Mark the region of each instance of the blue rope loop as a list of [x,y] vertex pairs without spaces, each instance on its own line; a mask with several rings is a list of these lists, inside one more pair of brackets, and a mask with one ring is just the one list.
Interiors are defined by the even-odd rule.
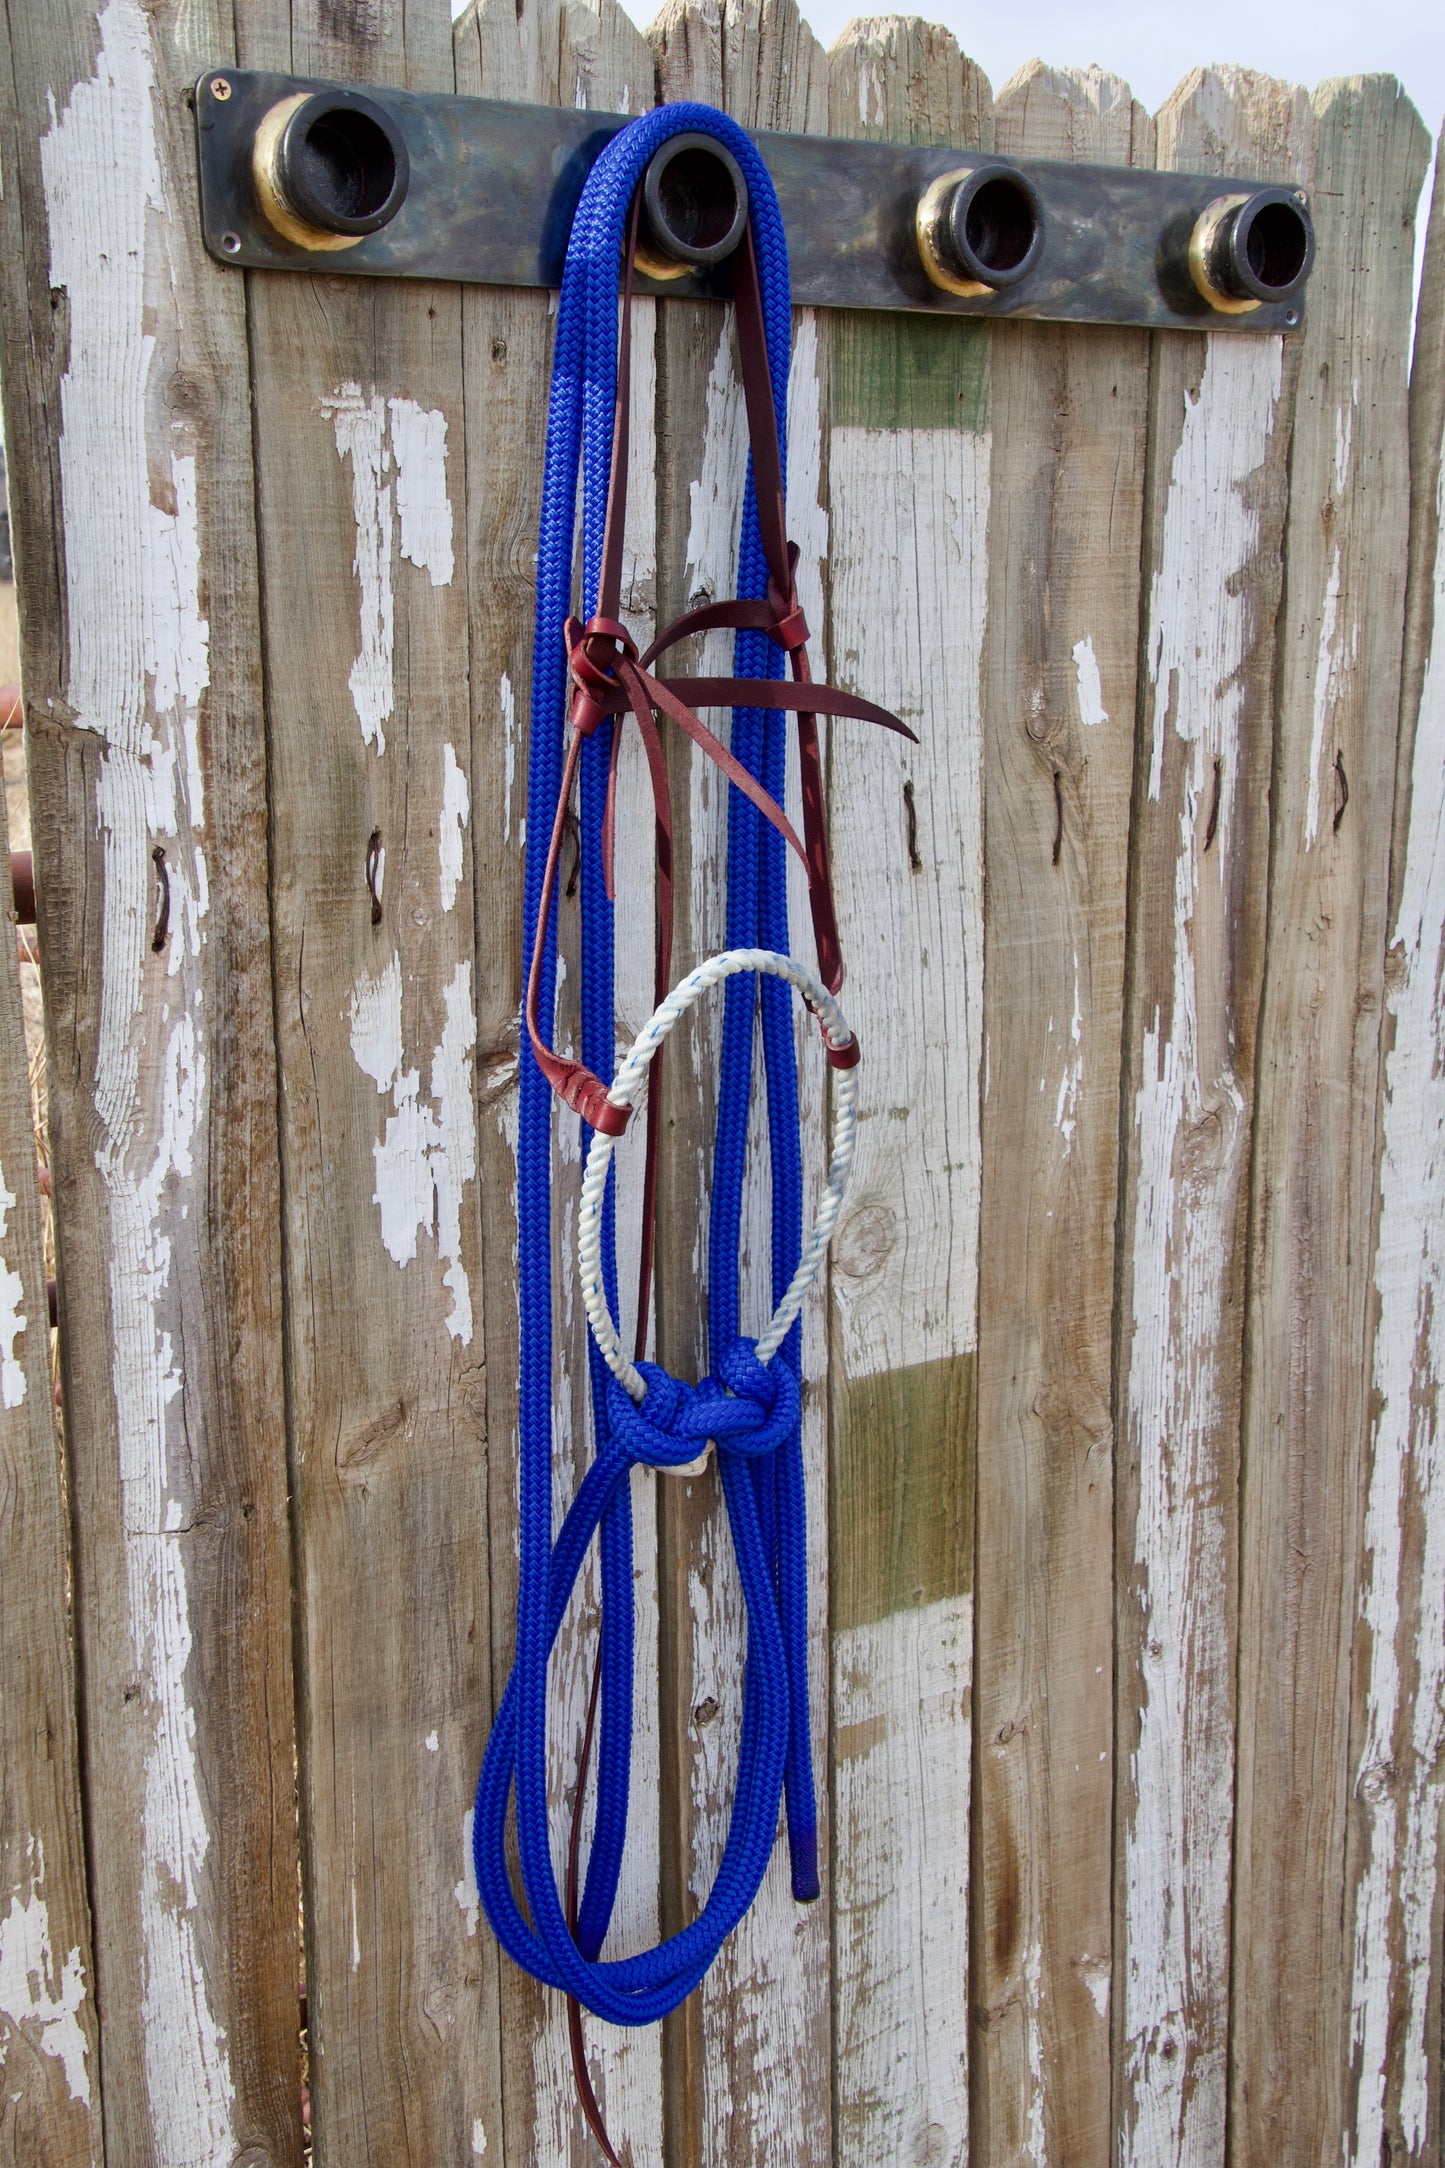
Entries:
[[[521,1967],[616,2024],[660,2020],[693,1991],[754,1899],[770,1860],[785,1798],[795,1896],[818,1895],[816,1821],[808,1721],[806,1538],[798,1325],[766,1366],[739,1332],[739,1242],[755,1031],[761,1019],[771,1175],[773,1303],[782,1299],[802,1251],[802,1166],[790,990],[776,979],[737,975],[726,984],[709,1250],[708,1326],[715,1375],[690,1386],[646,1364],[647,1396],[635,1407],[589,1344],[595,1456],[553,1541],[552,1096],[523,1033],[518,1161],[520,1325],[519,1464],[520,1568],[515,1662],[484,1757],[473,1826],[478,1891],[498,1940]],[[712,1438],[748,1620],[738,1769],[728,1832],[711,1892],[692,1923],[651,1950],[605,1961],[600,1954],[615,1902],[626,1837],[631,1750],[634,1638],[630,1469],[684,1465]],[[535,945],[550,830],[560,784],[566,699],[565,621],[570,614],[581,473],[582,618],[597,614],[617,379],[617,314],[626,217],[644,169],[662,142],[689,130],[710,133],[734,154],[747,182],[778,434],[784,458],[791,310],[785,238],[771,179],[748,135],[721,111],[687,102],[652,111],[613,138],[590,171],[572,229],[557,319],[538,554],[524,899],[524,954]],[[600,1699],[594,1832],[574,1941],[554,1873],[547,1797],[547,1665],[572,1591],[595,1539],[600,1556]],[[612,904],[605,893],[601,839],[614,720],[593,729],[579,756],[582,1060],[605,1081],[616,1074]],[[728,790],[728,945],[789,949],[783,843],[739,789]],[[731,749],[777,803],[784,795],[786,735],[778,710],[734,710]],[[750,463],[745,492],[737,594],[763,598],[768,581]],[[736,675],[776,681],[783,655],[764,633],[740,632],[734,646]],[[614,1320],[618,1315],[614,1203],[609,1181],[602,1224],[603,1285]],[[555,907],[544,933],[540,1015],[554,1018],[557,964]],[[513,1795],[526,1917],[507,1869],[507,1818]]]

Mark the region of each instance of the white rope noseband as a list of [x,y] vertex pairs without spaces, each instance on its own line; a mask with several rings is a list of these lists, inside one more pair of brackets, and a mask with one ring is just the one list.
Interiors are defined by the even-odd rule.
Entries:
[[[827,1044],[836,1049],[848,1045],[853,1035],[836,1000],[807,966],[787,955],[761,948],[724,951],[700,964],[668,994],[636,1037],[606,1097],[613,1106],[631,1108],[640,1094],[652,1060],[669,1033],[706,992],[738,973],[763,973],[783,978],[797,989],[821,1024]],[[856,1066],[837,1069],[830,1167],[815,1221],[793,1277],[757,1347],[758,1358],[766,1364],[783,1342],[820,1267],[839,1214],[854,1155],[858,1090]],[[583,1300],[591,1330],[605,1362],[636,1404],[645,1397],[646,1383],[626,1355],[607,1304],[601,1268],[602,1205],[616,1138],[595,1130],[582,1178],[577,1250]],[[676,1473],[694,1473],[700,1461]]]

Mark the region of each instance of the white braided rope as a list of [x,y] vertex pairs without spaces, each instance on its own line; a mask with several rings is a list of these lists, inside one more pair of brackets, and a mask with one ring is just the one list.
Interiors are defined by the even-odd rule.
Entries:
[[[700,964],[665,997],[634,1041],[606,1097],[613,1106],[632,1107],[641,1091],[651,1062],[667,1036],[705,993],[735,974],[747,972],[778,976],[795,986],[819,1021],[829,1044],[839,1049],[853,1038],[838,1003],[812,971],[794,958],[762,948],[724,951]],[[757,1355],[766,1364],[785,1338],[820,1267],[840,1211],[854,1154],[857,1111],[857,1066],[838,1070],[829,1172],[813,1227],[792,1279],[767,1328],[757,1343]],[[644,1399],[646,1384],[623,1350],[605,1298],[601,1265],[602,1205],[616,1138],[597,1130],[593,1135],[583,1175],[578,1233],[578,1259],[584,1305],[591,1330],[604,1360],[635,1403]]]

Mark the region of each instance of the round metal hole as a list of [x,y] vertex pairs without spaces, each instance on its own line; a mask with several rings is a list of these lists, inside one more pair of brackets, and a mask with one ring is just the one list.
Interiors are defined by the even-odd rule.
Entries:
[[1009,289],[1024,279],[1037,263],[1045,239],[1041,202],[1032,183],[1021,171],[1000,160],[980,160],[976,165],[937,176],[921,199],[916,220],[917,239],[925,271],[932,282],[944,290],[978,297]]
[[742,236],[748,212],[748,187],[737,161],[721,143],[703,133],[685,133],[664,144],[649,163],[643,179],[643,226],[637,253],[638,267],[656,277],[679,277],[690,269],[717,264],[733,252]]
[[952,219],[959,256],[985,283],[1000,286],[1017,281],[1036,252],[1040,236],[1040,223],[1033,193],[1013,176],[995,175],[968,194],[961,212],[956,198]]
[[1294,295],[1305,277],[1313,254],[1312,226],[1297,201],[1282,196],[1275,199],[1255,199],[1240,212],[1235,229],[1235,248],[1242,260],[1245,277],[1253,283],[1261,298],[1282,299]]
[[1315,236],[1306,200],[1300,191],[1267,188],[1214,200],[1197,219],[1189,243],[1189,271],[1195,287],[1214,308],[1225,313],[1242,313],[1297,297],[1311,273],[1315,252]]
[[222,235],[221,242],[224,251],[232,254],[239,253],[242,244],[239,235],[228,231]]
[[386,112],[370,101],[351,95],[319,95],[307,100],[287,121],[278,151],[278,175],[283,191],[300,217],[327,232],[362,236],[380,230],[399,210],[410,177],[405,143]]

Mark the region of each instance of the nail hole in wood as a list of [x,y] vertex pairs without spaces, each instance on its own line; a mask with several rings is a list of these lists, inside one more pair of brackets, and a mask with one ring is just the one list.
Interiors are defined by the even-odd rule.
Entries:
[[160,954],[165,949],[168,933],[169,909],[169,883],[164,849],[158,845],[152,851],[153,863],[156,869],[158,885],[157,911],[151,947],[154,953]]
[[383,915],[382,899],[385,857],[380,830],[374,829],[368,841],[365,863],[365,879],[371,902],[371,924],[375,926],[381,923]]
[[1215,841],[1217,833],[1221,800],[1222,778],[1222,760],[1216,756],[1213,765],[1213,794],[1202,851],[1207,854]]
[[913,780],[909,778],[903,783],[903,797],[906,811],[908,856],[911,869],[916,872],[922,870],[922,860],[918,849],[916,805]]

